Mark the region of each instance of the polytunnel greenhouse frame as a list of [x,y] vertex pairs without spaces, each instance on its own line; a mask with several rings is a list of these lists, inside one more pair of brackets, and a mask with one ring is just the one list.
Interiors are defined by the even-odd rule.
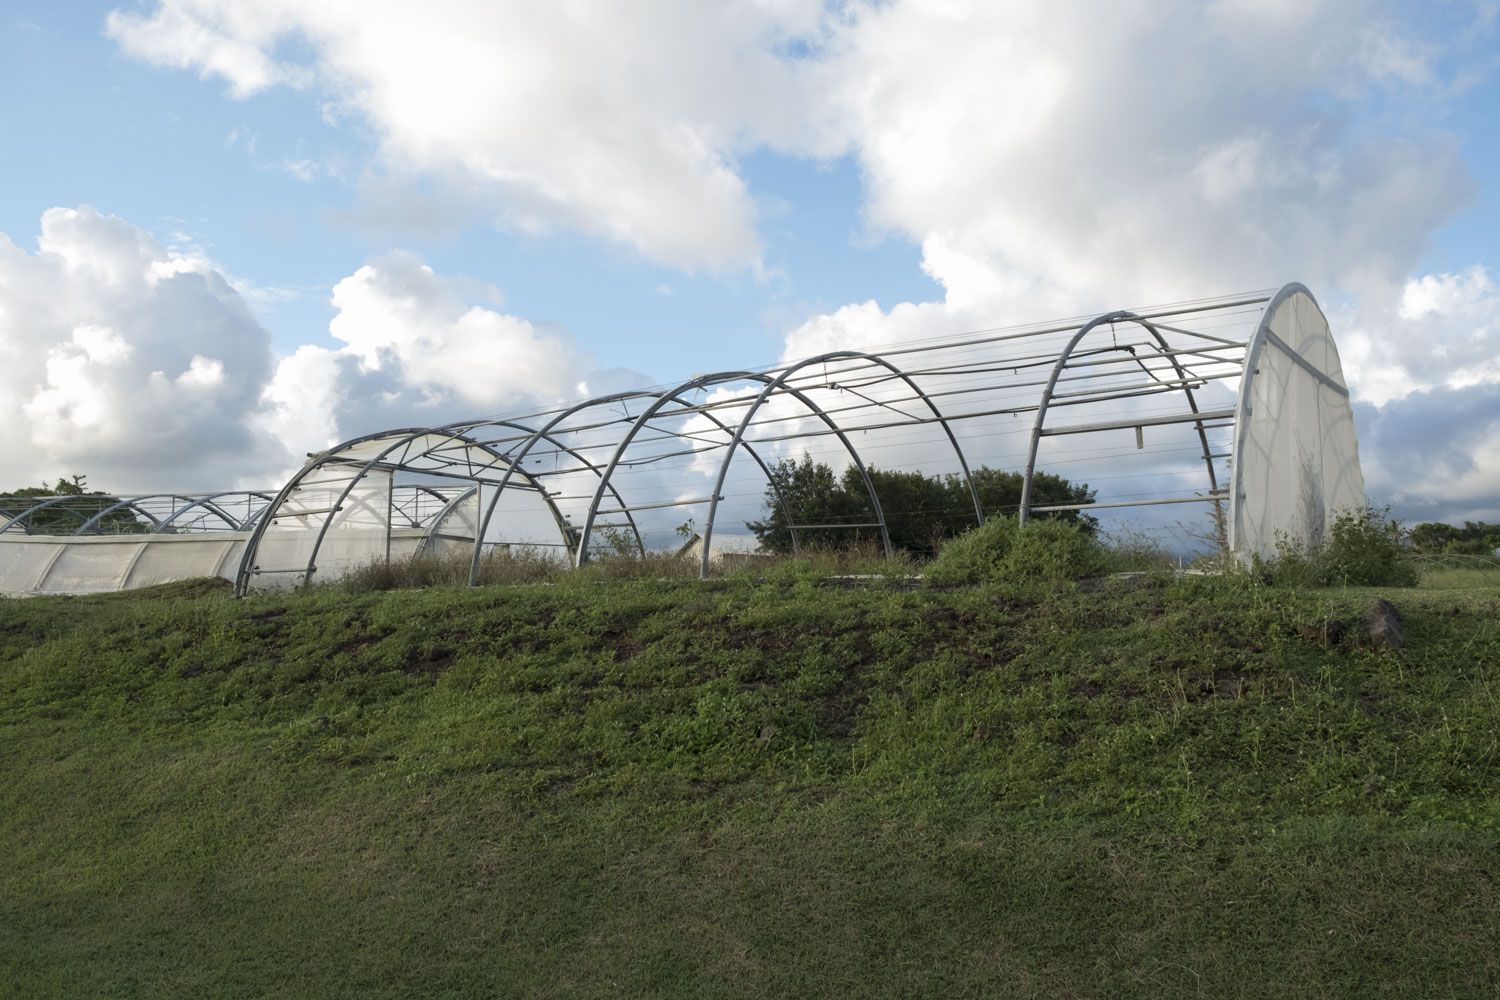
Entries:
[[[936,426],[952,454],[980,525],[986,514],[956,425],[1004,417],[1031,416],[1018,519],[1041,514],[1180,503],[1227,504],[1228,544],[1237,553],[1266,552],[1278,533],[1315,540],[1336,510],[1364,502],[1347,387],[1326,320],[1309,290],[1294,282],[1272,293],[1222,298],[902,344],[877,352],[837,350],[771,367],[700,375],[674,385],[593,396],[566,406],[362,435],[312,456],[251,522],[234,581],[237,595],[262,585],[308,584],[325,568],[330,579],[360,560],[390,558],[396,477],[467,483],[439,517],[434,536],[470,546],[470,584],[475,584],[501,501],[507,496],[532,495],[544,505],[558,534],[558,546],[576,568],[588,563],[602,534],[643,557],[648,549],[637,515],[677,508],[706,508],[698,574],[709,576],[712,540],[731,463],[742,450],[758,467],[790,530],[792,546],[826,528],[875,530],[886,553],[892,552],[888,520],[860,446],[870,434]],[[1032,503],[1040,449],[1053,438],[1134,430],[1138,450],[1145,431],[1189,427],[1206,471],[1204,489],[1067,504]],[[833,437],[869,498],[869,521],[799,524],[781,491],[764,446]],[[671,459],[698,461],[722,449],[706,496],[626,496],[618,480],[621,471]],[[1111,420],[1058,421],[1059,412],[1149,397],[1177,399],[1181,409],[1163,413],[1134,412]],[[1234,405],[1201,408],[1198,395],[1211,385],[1239,380]],[[577,495],[548,486],[553,477],[586,483]],[[539,453],[577,464],[548,470],[535,467]],[[1022,390],[1037,392],[1033,403],[994,406]],[[1253,323],[1253,332],[1239,338],[1210,331]],[[960,397],[979,398],[979,407],[954,408]],[[587,502],[575,519],[560,504]],[[1225,430],[1233,435],[1227,447],[1212,444]],[[1047,349],[1025,353],[1027,341]]]

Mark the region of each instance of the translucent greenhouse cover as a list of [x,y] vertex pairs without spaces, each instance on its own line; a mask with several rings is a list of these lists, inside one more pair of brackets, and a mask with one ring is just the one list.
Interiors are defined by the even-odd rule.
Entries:
[[1302,545],[1318,545],[1337,511],[1364,505],[1365,494],[1349,394],[1326,318],[1306,288],[1290,285],[1271,302],[1250,345],[1238,399],[1231,499],[1231,548],[1243,556],[1273,554],[1280,538]]

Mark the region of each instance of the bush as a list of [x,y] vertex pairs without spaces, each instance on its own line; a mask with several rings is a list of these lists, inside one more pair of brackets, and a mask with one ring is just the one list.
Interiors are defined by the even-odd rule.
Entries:
[[1011,517],[991,517],[984,525],[956,537],[944,545],[938,557],[926,570],[925,577],[930,583],[941,585],[996,583],[1007,581],[1058,581],[1079,579],[1101,573],[1106,569],[1106,556],[1102,545],[1079,523],[1044,519],[1030,521],[1023,528]]
[[1100,542],[1076,523],[1056,520],[1034,520],[1016,531],[1013,543],[1002,565],[1002,571],[1006,579],[1054,582],[1080,579],[1101,574],[1106,570],[1106,554]]
[[1388,511],[1367,507],[1346,509],[1337,514],[1323,544],[1318,547],[1300,546],[1283,538],[1278,544],[1277,555],[1270,560],[1257,560],[1259,572],[1272,584],[1283,586],[1415,586],[1418,581],[1418,570],[1407,558],[1400,541],[1400,526],[1388,517]]
[[1364,508],[1341,512],[1335,518],[1325,550],[1330,582],[1347,586],[1415,586],[1418,581],[1418,571],[1407,559],[1400,541],[1399,525],[1388,518],[1386,511]]
[[939,585],[953,585],[995,582],[1003,577],[1002,566],[1013,545],[1019,530],[1015,517],[994,516],[987,519],[984,524],[957,536],[944,543],[937,557],[925,570],[924,577],[928,582]]

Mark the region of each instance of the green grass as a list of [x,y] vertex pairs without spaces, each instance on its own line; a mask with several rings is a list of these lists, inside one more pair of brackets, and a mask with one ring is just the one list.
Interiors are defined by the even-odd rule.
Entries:
[[1500,587],[1500,558],[1492,557],[1448,554],[1415,556],[1412,560],[1419,573],[1420,584],[1423,588],[1446,590]]
[[[1474,997],[1500,990],[1500,590],[1282,590],[1231,580],[1143,578],[1085,589],[826,588],[790,568],[766,581],[578,581],[520,587],[350,594],[326,590],[232,601],[211,585],[177,585],[168,593],[0,601],[0,979],[10,996],[1227,996]],[[1356,626],[1374,595],[1391,597],[1406,617],[1411,646],[1402,654],[1366,648]]]

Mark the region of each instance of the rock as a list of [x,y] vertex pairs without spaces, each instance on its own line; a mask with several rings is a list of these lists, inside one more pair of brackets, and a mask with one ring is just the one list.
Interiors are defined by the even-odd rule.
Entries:
[[1367,631],[1370,642],[1374,646],[1398,650],[1406,647],[1406,639],[1401,618],[1395,607],[1388,600],[1380,599],[1370,606],[1366,619]]

